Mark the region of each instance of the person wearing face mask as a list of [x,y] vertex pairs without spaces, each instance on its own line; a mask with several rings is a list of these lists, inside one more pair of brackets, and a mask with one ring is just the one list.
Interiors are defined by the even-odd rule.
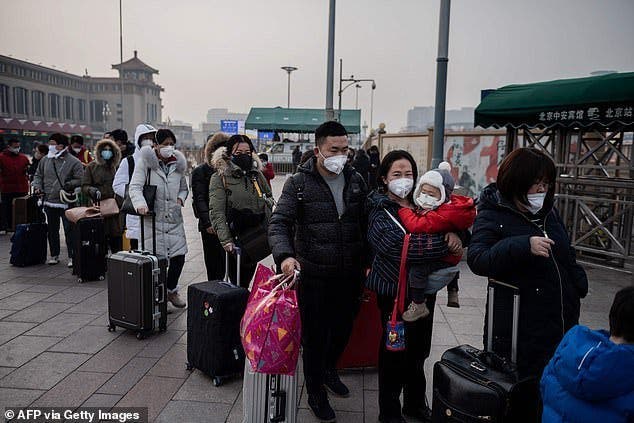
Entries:
[[[238,233],[268,222],[272,206],[272,195],[271,190],[262,172],[262,165],[250,139],[243,135],[234,135],[227,140],[226,145],[216,149],[212,155],[211,166],[217,171],[211,177],[209,185],[209,214],[212,225],[224,250],[231,253],[236,245],[236,237]],[[247,288],[254,274],[257,263],[244,256],[241,259],[241,278],[238,282],[241,286]],[[229,272],[231,279],[235,282],[236,258],[231,254]]]
[[[399,274],[405,231],[399,217],[399,210],[416,208],[412,193],[414,182],[418,176],[417,166],[412,155],[403,150],[394,150],[385,155],[377,171],[377,189],[368,198],[367,206],[370,211],[368,221],[368,238],[373,255],[371,269],[367,277],[366,286],[377,293],[377,301],[381,314],[384,334],[393,309],[398,288]],[[379,352],[379,421],[383,423],[404,423],[403,414],[424,421],[430,421],[431,411],[427,405],[426,394],[425,361],[430,355],[436,295],[431,293],[425,301],[430,313],[427,318],[404,323],[405,329],[406,349],[402,351],[389,351],[382,336]],[[440,261],[452,250],[459,251],[463,243],[455,233],[444,234],[412,233],[405,262],[410,266],[421,266]],[[403,393],[403,405],[399,400]]]
[[[121,206],[126,193],[126,187],[130,182],[135,168],[135,164],[140,156],[140,149],[144,146],[154,146],[157,129],[148,124],[140,124],[136,127],[135,134],[135,140],[137,147],[132,155],[128,155],[126,158],[121,160],[113,181],[113,189],[120,206]],[[120,213],[122,229],[125,226],[125,235],[130,241],[130,247],[134,250],[138,249],[139,245],[138,241],[140,238],[140,219],[138,216],[126,215]],[[122,220],[125,216],[125,221]]]
[[[550,157],[540,150],[529,148],[520,148],[511,152],[502,162],[499,167],[497,182],[485,187],[479,197],[478,212],[473,229],[473,234],[467,255],[469,267],[476,274],[519,287],[521,304],[519,317],[517,363],[520,376],[532,376],[539,377],[565,333],[579,321],[580,301],[588,292],[588,281],[584,269],[576,262],[574,250],[562,220],[553,205],[555,192],[556,168]],[[510,357],[510,340],[502,336],[494,336],[493,345],[494,351]],[[507,301],[495,300],[495,307],[501,310],[510,309],[512,298]],[[487,331],[485,318],[484,345],[487,345]]]
[[74,255],[72,227],[70,223],[66,218],[64,212],[69,206],[62,201],[60,194],[62,190],[69,194],[81,185],[84,169],[80,161],[68,152],[69,140],[67,136],[56,132],[49,137],[49,151],[47,156],[41,159],[33,179],[33,186],[35,194],[42,197],[48,224],[48,238],[51,256],[47,264],[52,265],[59,264],[60,246],[60,238],[59,233],[61,220],[64,230],[69,260],[68,267],[72,267],[72,259]]
[[83,166],[85,167],[94,160],[89,150],[85,148],[84,144],[84,140],[82,136],[78,135],[72,135],[70,141],[71,147],[69,151],[72,155],[79,159]]
[[48,154],[48,145],[44,143],[39,143],[34,147],[33,152],[33,156],[31,160],[31,163],[29,167],[28,173],[30,180],[32,180],[40,161],[44,157]]
[[276,264],[285,274],[290,275],[296,270],[300,270],[300,282],[298,286],[299,302],[302,327],[303,365],[308,395],[308,405],[316,417],[322,421],[333,421],[336,417],[328,399],[327,390],[334,395],[344,397],[349,396],[349,389],[340,379],[336,370],[336,363],[343,352],[349,339],[363,286],[364,270],[368,264],[366,233],[365,199],[368,191],[364,178],[347,163],[348,138],[346,129],[339,122],[329,121],[316,128],[314,155],[298,167],[297,173],[287,179],[269,225],[269,241]]
[[29,167],[29,161],[26,155],[20,153],[20,142],[15,139],[9,139],[8,146],[0,155],[0,196],[2,200],[0,203],[0,234],[3,234],[12,227],[12,211],[13,199],[27,195],[29,188],[29,183],[27,174]]
[[[88,164],[85,169],[84,176],[82,180],[82,192],[91,199],[93,203],[104,200],[114,198],[113,182],[117,168],[121,159],[121,153],[116,143],[109,139],[103,139],[96,143],[94,154],[95,160]],[[104,230],[107,242],[112,253],[120,252],[122,240],[121,236],[122,232],[118,215],[104,217]]]
[[[187,163],[185,156],[179,151],[175,149],[176,137],[170,129],[159,129],[156,133],[156,145],[141,147],[140,152],[129,187],[129,193],[134,209],[141,215],[147,215],[152,211],[156,224],[156,253],[168,258],[169,263],[166,283],[168,292],[168,301],[175,307],[182,308],[187,305],[178,292],[178,283],[185,261],[185,256],[188,251],[182,211],[189,192],[185,174]],[[150,211],[143,195],[143,187],[147,184],[156,186],[156,191],[154,209]],[[144,218],[145,247],[149,249],[152,244],[152,218]]]
[[[414,192],[414,201],[420,210],[414,210],[407,208],[401,208],[398,213],[407,231],[413,233],[442,233],[466,231],[473,224],[476,213],[474,202],[471,198],[452,194],[455,183],[450,171],[450,164],[442,161],[437,169],[430,170],[421,177]],[[413,321],[427,317],[430,313],[425,303],[426,294],[434,293],[449,284],[458,274],[458,270],[456,266],[462,258],[462,249],[450,251],[449,255],[440,260],[422,264],[412,264],[409,268],[408,286],[409,306],[402,316],[404,321]],[[428,284],[428,279],[434,279],[434,284]]]

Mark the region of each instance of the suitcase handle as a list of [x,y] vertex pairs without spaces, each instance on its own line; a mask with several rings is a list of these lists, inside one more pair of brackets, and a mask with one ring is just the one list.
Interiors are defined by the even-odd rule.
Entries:
[[[242,251],[240,247],[234,246],[233,250],[236,255],[236,281],[235,286],[239,286],[240,282],[241,272],[241,259]],[[223,281],[230,284],[231,282],[229,276],[229,252],[225,252],[225,273]]]
[[141,239],[141,250],[145,250],[145,242],[144,219],[145,216],[151,216],[152,220],[152,233],[153,255],[156,255],[156,216],[154,212],[150,211],[145,215],[140,215]]
[[512,332],[511,339],[511,362],[517,363],[518,328],[519,324],[519,315],[520,301],[519,288],[515,286],[502,282],[493,279],[489,279],[488,294],[487,333],[487,341],[486,350],[489,352],[493,352],[493,332],[494,310],[494,300],[495,286],[498,285],[510,288],[513,292]]

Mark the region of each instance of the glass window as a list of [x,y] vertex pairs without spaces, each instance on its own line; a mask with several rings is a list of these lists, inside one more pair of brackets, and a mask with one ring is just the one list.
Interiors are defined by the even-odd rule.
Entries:
[[73,98],[65,95],[64,100],[64,118],[68,120],[72,120],[74,119],[73,106]]
[[86,119],[86,104],[85,100],[81,99],[78,99],[77,102],[78,120],[81,121],[85,121]]
[[9,87],[6,85],[0,84],[0,113],[4,114],[8,114],[10,112],[9,107]]
[[107,102],[100,100],[92,100],[90,103],[90,107],[91,121],[96,122],[105,122],[104,115],[104,109]]
[[32,91],[32,115],[38,117],[44,117],[44,93],[41,91]]
[[60,96],[56,94],[49,94],[49,114],[51,118],[60,118]]
[[19,87],[13,87],[14,103],[14,112],[17,114],[24,115],[28,115],[27,91],[26,89]]

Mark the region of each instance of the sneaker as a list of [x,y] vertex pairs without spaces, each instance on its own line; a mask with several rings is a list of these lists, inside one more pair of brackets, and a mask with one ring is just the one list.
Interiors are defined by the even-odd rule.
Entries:
[[172,303],[173,306],[178,308],[182,308],[186,307],[186,304],[177,292],[171,292],[173,293],[168,293],[168,301]]
[[7,231],[5,230],[0,230],[0,235],[6,235],[7,233]]
[[58,256],[54,256],[49,259],[47,263],[49,265],[55,265],[59,263],[59,258]]
[[319,421],[324,422],[336,422],[336,416],[334,411],[330,405],[328,401],[326,393],[324,391],[323,395],[315,396],[309,395],[308,400],[308,404],[312,412]]
[[335,370],[330,370],[332,371],[327,371],[325,379],[325,385],[328,390],[334,394],[341,397],[348,397],[350,393],[348,388],[341,380]]
[[412,409],[406,408],[408,407],[403,407],[403,414],[408,417],[415,418],[423,422],[431,422],[432,416],[432,412],[430,408],[426,406],[418,408]]
[[458,291],[454,290],[448,290],[448,295],[447,306],[450,307],[456,308],[460,308],[459,300]]
[[407,310],[403,313],[402,317],[404,321],[409,322],[413,322],[417,320],[425,318],[431,313],[425,303],[418,304],[411,302]]
[[73,266],[73,260],[72,258],[68,260],[67,266],[68,268],[72,268]]

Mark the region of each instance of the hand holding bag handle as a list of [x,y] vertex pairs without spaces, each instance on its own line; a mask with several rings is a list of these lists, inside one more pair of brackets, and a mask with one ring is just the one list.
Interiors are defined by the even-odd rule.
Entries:
[[[151,178],[151,170],[148,168],[147,173],[146,181],[142,189],[142,193],[144,198],[146,202],[147,207],[152,213],[154,210],[155,201],[157,186],[150,184]],[[129,193],[129,182],[126,186],[126,194],[121,208],[121,212],[126,214],[135,215],[139,216],[139,214],[133,205]]]

